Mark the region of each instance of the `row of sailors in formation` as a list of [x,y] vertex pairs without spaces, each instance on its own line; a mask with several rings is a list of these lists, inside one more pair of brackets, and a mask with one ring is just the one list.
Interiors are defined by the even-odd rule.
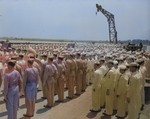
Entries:
[[[122,76],[117,79],[118,73],[120,70],[119,69],[112,73],[116,69],[117,65],[126,64],[126,61],[123,61],[123,59],[115,59],[119,62],[110,62],[111,57],[106,57],[106,59],[101,59],[99,64],[94,64],[94,59],[87,60],[85,54],[82,55],[82,59],[80,53],[77,53],[76,60],[73,54],[68,55],[64,58],[63,56],[59,56],[58,59],[56,54],[50,58],[45,55],[42,56],[43,59],[40,61],[35,58],[35,52],[27,50],[29,51],[26,54],[23,59],[23,55],[19,55],[20,59],[15,63],[14,68],[21,73],[21,80],[16,81],[12,82],[9,82],[12,77],[16,77],[17,78],[15,73],[13,73],[11,69],[12,65],[16,59],[16,57],[11,57],[12,60],[8,62],[8,65],[5,64],[2,69],[1,73],[3,77],[4,87],[4,94],[6,102],[6,106],[10,116],[8,117],[12,117],[12,110],[11,105],[12,103],[18,105],[18,104],[13,102],[13,100],[17,100],[19,99],[12,99],[9,97],[13,97],[11,94],[15,95],[16,94],[8,91],[17,91],[12,89],[19,84],[20,90],[20,95],[24,95],[24,91],[25,91],[27,110],[26,114],[24,116],[34,116],[34,111],[36,96],[36,88],[39,83],[39,89],[43,89],[43,99],[47,99],[47,105],[44,106],[49,108],[53,106],[54,98],[54,94],[58,94],[59,98],[57,102],[62,102],[64,99],[64,86],[68,89],[68,97],[66,98],[72,99],[74,94],[74,85],[76,85],[76,95],[79,95],[86,90],[86,85],[88,85],[94,81],[94,86],[100,85],[99,92],[101,93],[97,93],[97,91],[94,87],[92,92],[93,100],[93,107],[92,111],[98,111],[101,106],[102,108],[105,104],[106,111],[104,114],[108,115],[112,115],[112,109],[118,109],[119,111],[119,106],[117,106],[119,101],[115,101],[119,99],[114,96],[114,92],[112,92],[112,88],[107,90],[107,87],[115,86],[115,88],[118,87],[119,83],[116,87],[116,79],[119,82]],[[97,75],[96,71],[97,71],[97,65],[101,69],[99,73],[97,82],[101,82],[95,84]],[[134,60],[133,57],[128,57],[127,64]],[[117,103],[115,103],[116,108],[112,108],[112,100],[110,102],[110,98],[111,99]],[[125,69],[127,70],[125,74],[129,74],[124,77],[130,77],[129,70]],[[112,74],[116,74],[114,80],[110,80],[112,76]],[[107,66],[103,65],[104,61],[108,62]],[[94,105],[97,105],[100,104],[96,110]],[[115,68],[110,68],[113,63]],[[133,102],[129,97],[128,102]],[[104,77],[100,74],[105,72]],[[123,95],[117,95],[117,97],[121,97]],[[17,106],[13,106],[15,111]],[[13,116],[16,118],[16,112]],[[117,114],[121,118],[123,114],[121,115]],[[145,62],[148,64],[149,59]],[[95,72],[96,74],[94,74],[94,69],[96,70]],[[99,97],[93,97],[97,95]],[[112,86],[112,81],[114,83]],[[132,110],[134,108],[131,106]],[[117,89],[114,91],[117,92]],[[14,76],[11,74],[15,74]],[[64,80],[66,84],[64,84]],[[10,101],[6,101],[10,99]],[[134,105],[134,107],[136,106],[138,105]]]
[[[27,49],[20,50],[22,49],[18,48],[7,48],[9,49],[3,48],[5,49],[0,49],[0,61],[4,64],[6,61],[7,60],[15,56],[18,56],[18,58],[20,54],[25,55],[27,53]],[[51,55],[55,53],[56,53],[60,54],[61,50],[60,51],[55,49],[47,50],[41,49],[40,51],[39,49],[35,52],[37,52],[36,55],[37,58],[40,59],[41,59],[40,54],[44,54]]]
[[108,61],[106,65],[105,64],[105,59],[101,59],[100,62],[95,63],[94,68],[95,68],[93,85],[92,96],[92,103],[93,109],[89,111],[95,112],[99,112],[101,108],[105,107],[105,112],[102,114],[110,116],[113,115],[113,110],[117,110],[117,115],[115,116],[119,118],[123,118],[126,116],[126,112],[128,112],[128,119],[138,119],[139,114],[145,103],[144,89],[145,83],[145,78],[147,70],[145,66],[144,65],[144,61],[143,59],[139,59],[134,62],[130,62],[130,59],[128,59],[128,65],[122,64],[118,66],[119,65],[116,66],[113,61]]
[[[8,111],[8,118],[17,118],[17,111],[19,99],[19,95],[21,95],[20,96],[25,94],[25,101],[27,109],[26,115],[25,113],[24,116],[31,117],[34,115],[35,103],[37,92],[36,87],[37,89],[38,84],[40,85],[39,90],[42,86],[43,94],[43,99],[47,99],[47,104],[43,106],[49,108],[53,107],[54,99],[54,94],[58,94],[58,101],[55,102],[62,102],[64,99],[64,86],[69,89],[68,90],[68,96],[67,98],[71,99],[74,97],[74,87],[76,84],[76,93],[75,95],[79,95],[86,90],[86,80],[87,82],[86,76],[87,72],[89,72],[87,69],[87,62],[85,59],[86,55],[83,55],[81,60],[80,57],[81,53],[78,53],[76,57],[78,59],[74,60],[72,54],[68,55],[67,56],[65,61],[63,56],[59,56],[57,59],[57,54],[48,57],[48,59],[46,55],[41,56],[44,58],[39,62],[35,57],[34,51],[33,53],[29,51],[25,56],[21,55],[19,55],[19,60],[15,59],[18,57],[12,57],[11,60],[8,60],[3,67],[1,71],[3,81],[2,79],[0,82],[2,82],[2,87],[4,87],[3,94],[4,92],[4,98],[6,102],[6,107]],[[94,65],[91,64],[91,68],[93,67],[91,70],[91,74],[94,73]],[[43,83],[38,83],[40,82],[38,81],[42,82]],[[89,86],[89,82],[88,80],[88,84]],[[18,96],[19,91],[20,93]],[[23,60],[25,59],[26,61]]]
[[[22,55],[26,54],[28,48],[31,47],[36,50],[36,54],[40,60],[40,54],[44,54],[51,55],[54,53],[61,54],[65,54],[63,53],[70,52],[68,53],[73,52],[75,53],[80,52],[88,54],[86,53],[92,53],[92,55],[101,50],[102,51],[108,52],[106,50],[109,46],[109,50],[112,51],[113,47],[114,48],[118,49],[116,48],[122,47],[118,45],[112,45],[96,44],[80,44],[76,43],[74,48],[67,48],[67,44],[60,44],[62,45],[54,44],[36,44],[38,45],[28,44],[23,45],[21,44],[11,44],[12,48],[5,49],[7,48],[1,49],[0,47],[0,52],[2,51],[4,52],[3,55],[6,56],[6,60],[8,57],[11,57],[15,55],[16,56],[20,55],[18,54],[24,54]],[[102,54],[101,52],[100,54]]]
[[46,44],[12,44],[11,47],[14,48],[24,50],[26,50],[30,47],[34,48],[32,49],[46,50],[50,50],[52,47],[53,49],[62,48],[60,49],[65,48],[66,49],[68,44],[67,43],[61,44],[49,43],[51,44],[48,43]]

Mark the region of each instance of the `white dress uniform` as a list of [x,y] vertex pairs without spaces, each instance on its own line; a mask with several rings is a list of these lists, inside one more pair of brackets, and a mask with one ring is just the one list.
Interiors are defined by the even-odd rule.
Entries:
[[138,116],[140,112],[141,104],[141,90],[142,86],[141,81],[140,77],[141,79],[141,74],[137,71],[133,73],[132,73],[131,77],[130,77],[128,82],[129,82],[128,90],[127,94],[127,98],[130,98],[130,103],[128,103],[128,119],[138,119]]
[[101,74],[100,70],[97,69],[94,73],[93,87],[92,90],[93,88],[92,93],[92,106],[94,111],[99,111],[100,107],[100,94],[99,96],[101,88],[100,81]]
[[121,117],[125,117],[126,107],[127,103],[126,102],[126,98],[128,83],[128,79],[126,73],[122,74],[120,74],[119,77],[117,84],[117,90],[118,88],[116,96],[117,95],[119,95],[117,102],[117,110],[118,108],[117,112],[117,116]]
[[142,79],[141,77],[142,81],[141,79],[142,86],[141,93],[141,101],[142,105],[145,105],[145,90],[144,92],[145,80],[147,71],[145,66],[141,66],[140,69],[141,75],[142,73]]
[[105,94],[106,90],[104,84],[105,79],[103,79],[104,75],[105,74],[107,70],[105,65],[102,65],[99,69],[101,72],[101,82],[100,80],[101,85],[100,96],[100,104],[102,108],[105,104]]
[[[114,81],[115,77],[114,71],[110,69],[107,69],[107,71],[104,75],[104,81],[105,79],[104,84],[106,90],[105,93],[105,98],[106,106],[105,107],[107,116],[108,115],[112,115],[113,113],[114,103],[113,105],[114,99],[114,91],[115,85]],[[109,94],[106,94],[107,90],[109,90]]]
[[118,98],[116,96],[118,88],[117,84],[120,77],[119,67],[118,69],[112,68],[114,72],[115,76],[114,81],[115,85],[113,86],[115,86],[114,95],[114,108],[112,109],[117,110],[119,108],[117,107],[118,105],[117,106],[118,102]]

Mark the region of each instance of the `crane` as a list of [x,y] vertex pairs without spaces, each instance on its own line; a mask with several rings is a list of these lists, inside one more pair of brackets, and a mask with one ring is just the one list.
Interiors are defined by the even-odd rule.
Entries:
[[107,11],[108,10],[103,9],[101,5],[96,4],[97,11],[96,14],[97,16],[97,12],[101,11],[107,19],[109,28],[109,39],[111,44],[112,42],[117,44],[118,40],[117,42],[117,32],[115,26],[115,24],[114,15]]

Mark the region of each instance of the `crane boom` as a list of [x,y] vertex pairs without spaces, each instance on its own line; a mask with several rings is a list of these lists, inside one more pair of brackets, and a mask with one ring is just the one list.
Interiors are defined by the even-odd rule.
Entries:
[[114,15],[107,11],[108,10],[103,9],[101,5],[96,4],[96,6],[97,10],[96,15],[97,13],[98,12],[101,11],[105,17],[106,17],[108,21],[109,31],[109,37],[110,43],[115,42],[117,45],[118,40],[117,42],[117,30],[116,32],[115,24]]

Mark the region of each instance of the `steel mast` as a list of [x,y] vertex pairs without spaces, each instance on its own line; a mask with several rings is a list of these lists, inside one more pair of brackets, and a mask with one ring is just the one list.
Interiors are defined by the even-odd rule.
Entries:
[[107,19],[109,28],[109,39],[111,44],[112,42],[117,44],[118,43],[117,38],[117,32],[115,26],[115,24],[114,15],[107,11],[108,10],[103,9],[101,5],[96,4],[96,5],[97,10],[96,15],[97,13],[98,12],[101,11]]

